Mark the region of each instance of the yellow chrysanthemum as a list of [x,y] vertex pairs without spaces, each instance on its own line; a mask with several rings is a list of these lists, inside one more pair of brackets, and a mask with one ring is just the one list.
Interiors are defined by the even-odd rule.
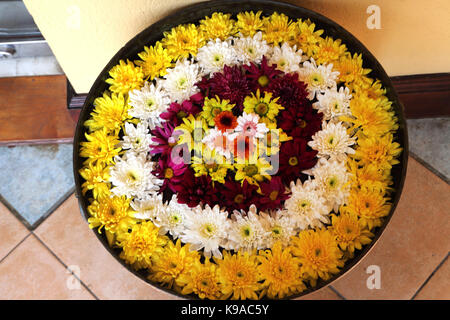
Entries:
[[271,178],[270,172],[273,168],[271,164],[263,157],[259,157],[256,161],[251,161],[247,160],[243,161],[237,161],[234,166],[236,170],[235,179],[237,181],[241,181],[242,183],[246,180],[248,183],[252,184],[257,185],[265,179],[270,180]]
[[138,54],[141,60],[136,60],[135,64],[141,67],[145,77],[149,77],[152,81],[156,77],[160,77],[167,74],[167,68],[170,68],[172,65],[172,58],[167,51],[158,40],[155,45],[150,47],[144,46],[144,51]]
[[289,141],[293,138],[289,136],[282,130],[284,129],[279,128],[275,122],[271,122],[266,125],[269,130],[265,136],[265,139],[261,139],[257,142],[259,143],[258,150],[260,151],[264,151],[268,156],[276,154],[279,152],[282,142]]
[[279,298],[283,298],[290,295],[302,292],[306,287],[300,275],[299,259],[292,256],[290,247],[283,249],[280,241],[277,241],[274,245],[271,250],[260,250],[257,257],[260,264],[257,268],[258,275],[264,280],[263,285],[264,288],[261,295],[261,296],[265,293],[269,299]]
[[293,249],[292,250],[293,255],[298,257],[301,265],[301,273],[311,279],[313,284],[318,277],[327,280],[334,274],[339,273],[338,267],[342,267],[343,263],[341,259],[342,253],[339,248],[334,235],[329,230],[323,229],[319,229],[317,230],[304,230],[297,236],[292,238]]
[[256,12],[256,15],[253,11],[249,12],[247,11],[245,12],[241,12],[237,14],[237,20],[236,25],[238,32],[242,33],[243,37],[253,37],[256,32],[262,30],[263,26],[263,21],[261,18],[262,11]]
[[393,136],[389,133],[382,137],[373,137],[361,139],[362,138],[358,139],[358,146],[355,153],[352,157],[357,160],[359,160],[362,165],[376,165],[379,169],[384,170],[388,170],[392,168],[392,166],[399,163],[398,157],[402,150],[399,143],[393,141]]
[[221,100],[217,95],[215,98],[210,98],[206,97],[204,101],[204,103],[202,111],[200,114],[206,121],[209,126],[215,126],[215,123],[214,118],[219,114],[224,111],[230,111],[234,108],[234,104],[230,104],[230,101],[225,99]]
[[284,14],[279,14],[275,11],[271,16],[263,18],[263,38],[270,44],[277,45],[284,42],[292,42],[296,35],[296,25]]
[[88,159],[83,164],[88,164],[92,162],[96,162],[103,165],[109,164],[113,162],[113,158],[118,155],[122,148],[118,147],[119,141],[117,133],[113,134],[109,134],[104,127],[102,130],[98,130],[91,133],[92,134],[85,133],[86,141],[81,142],[80,156]]
[[89,128],[90,132],[104,128],[109,132],[120,130],[123,126],[125,121],[131,118],[128,114],[128,107],[122,94],[117,94],[113,93],[110,95],[104,92],[103,97],[99,97],[94,100],[94,109],[89,119],[84,122],[84,125]]
[[87,209],[91,216],[88,220],[90,228],[94,228],[99,227],[97,232],[101,233],[101,229],[103,228],[113,234],[122,230],[126,230],[131,225],[135,222],[134,217],[134,212],[130,207],[130,199],[128,199],[124,196],[120,197],[114,196],[115,197],[105,196],[100,198],[97,200],[93,200]]
[[309,19],[305,21],[298,19],[296,23],[299,34],[295,36],[295,43],[303,52],[309,56],[313,56],[318,50],[318,43],[322,40],[321,35],[323,32],[323,30],[315,30],[315,24],[310,21]]
[[340,59],[344,54],[347,50],[346,45],[341,43],[340,39],[335,40],[330,37],[326,37],[325,39],[321,38],[319,40],[317,49],[314,53],[313,57],[318,64],[325,64],[334,63]]
[[339,60],[334,62],[334,69],[339,70],[339,75],[338,79],[343,82],[347,84],[354,82],[363,81],[363,76],[367,75],[372,70],[363,68],[362,54],[355,53],[352,58],[351,53],[347,52],[344,56],[341,56]]
[[262,121],[266,123],[266,125],[274,121],[280,110],[284,110],[284,107],[277,103],[279,97],[272,99],[272,93],[268,92],[265,92],[263,97],[258,88],[256,95],[253,92],[251,96],[246,97],[243,104],[244,106],[244,110],[247,114],[254,113],[258,115]]
[[210,40],[214,40],[218,38],[223,41],[231,36],[235,35],[236,31],[235,21],[231,18],[231,14],[226,14],[219,12],[214,12],[211,17],[206,17],[202,20],[200,22],[199,28],[202,33],[204,38]]
[[177,278],[176,283],[178,286],[182,287],[181,294],[189,294],[193,293],[197,295],[202,299],[208,299],[215,300],[220,299],[222,295],[221,293],[220,280],[217,271],[217,265],[211,262],[207,258],[203,264],[199,261],[195,261],[192,265],[188,273],[182,274]]
[[179,133],[177,144],[180,145],[186,144],[188,149],[191,151],[194,150],[200,153],[203,147],[202,140],[205,135],[205,132],[209,129],[204,119],[199,115],[196,119],[191,113],[189,116],[183,119],[183,123],[175,128],[173,131]]
[[364,76],[361,82],[353,84],[349,88],[354,90],[353,91],[365,96],[372,100],[376,100],[378,104],[383,104],[387,106],[386,103],[383,103],[379,100],[389,100],[385,97],[386,91],[385,87],[384,89],[380,80],[374,80],[368,77]]
[[363,187],[367,187],[376,188],[383,191],[383,194],[393,189],[389,186],[392,184],[392,177],[390,174],[390,170],[383,170],[378,168],[376,164],[367,164],[363,166],[360,166],[359,162],[354,160],[349,159],[347,162],[351,179],[351,184],[353,188],[359,189]]
[[328,228],[335,236],[339,246],[342,250],[347,251],[352,255],[355,249],[361,250],[362,246],[370,243],[373,236],[374,236],[367,228],[363,227],[356,214],[348,214],[342,213],[338,216],[332,214],[332,226]]
[[391,204],[387,202],[389,198],[384,196],[381,190],[373,188],[364,187],[358,190],[352,190],[346,205],[341,208],[341,213],[345,213],[356,214],[360,219],[362,226],[368,226],[369,231],[374,227],[382,226],[382,218],[388,215],[391,208]]
[[232,164],[228,163],[226,159],[221,155],[217,154],[214,150],[204,147],[201,155],[196,155],[192,158],[192,162],[191,166],[195,172],[195,176],[209,175],[214,185],[214,181],[224,184],[225,180],[228,170],[233,168]]
[[179,276],[188,272],[196,261],[199,261],[200,257],[198,251],[189,251],[190,244],[182,246],[179,238],[174,245],[173,241],[168,241],[166,246],[161,250],[154,253],[151,258],[152,262],[150,272],[149,279],[156,282],[159,282],[165,285],[169,288],[172,288],[176,280]]
[[159,235],[159,229],[150,221],[144,221],[135,224],[131,227],[131,231],[118,234],[117,239],[117,245],[123,249],[120,255],[121,259],[125,260],[125,262],[132,265],[137,270],[150,267],[151,265],[151,258],[153,254],[161,251],[163,246],[168,242],[168,237]]
[[339,120],[351,123],[354,129],[360,129],[365,136],[376,137],[381,136],[390,131],[396,130],[398,128],[397,119],[394,112],[386,109],[375,100],[369,98],[365,95],[361,94],[355,94],[350,102],[350,108],[352,116],[341,116]]
[[179,25],[173,28],[172,28],[170,32],[165,32],[164,37],[161,42],[163,47],[167,49],[169,55],[175,60],[181,57],[188,57],[190,54],[194,56],[196,55],[199,48],[203,46],[205,42],[201,33],[194,24],[189,24],[185,25]]
[[106,83],[110,84],[110,91],[120,94],[126,95],[130,91],[134,89],[139,89],[143,86],[144,80],[143,81],[144,75],[141,68],[134,65],[134,63],[128,60],[126,61],[120,60],[118,65],[114,66],[109,72],[110,78],[106,79]]
[[93,196],[96,200],[100,197],[106,196],[110,196],[110,186],[109,182],[110,177],[109,172],[109,167],[108,167],[100,163],[93,164],[92,162],[88,164],[88,166],[83,168],[79,170],[79,173],[85,181],[82,185],[82,194],[85,195],[88,190],[92,190]]
[[256,258],[256,254],[242,253],[240,251],[234,255],[224,250],[222,259],[213,258],[218,266],[218,273],[221,286],[221,290],[224,295],[224,299],[230,298],[234,300],[241,299],[241,300],[250,299],[257,300],[258,296],[256,292],[260,290],[261,286],[258,275],[255,271],[257,268],[258,263]]

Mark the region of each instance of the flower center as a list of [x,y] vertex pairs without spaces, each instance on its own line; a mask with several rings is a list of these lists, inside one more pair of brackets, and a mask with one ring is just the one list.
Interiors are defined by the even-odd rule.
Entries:
[[238,204],[241,204],[244,200],[244,195],[242,194],[237,194],[234,198],[234,202]]
[[269,78],[265,75],[263,75],[259,77],[257,81],[258,81],[258,84],[262,87],[264,87],[268,85],[269,83]]
[[290,157],[288,161],[289,165],[294,166],[298,165],[298,158],[294,156],[295,157]]
[[176,115],[178,119],[181,119],[186,117],[187,115],[187,113],[185,111],[181,110],[176,114]]
[[173,169],[169,168],[166,168],[164,171],[164,176],[166,179],[170,179],[173,178],[174,174]]
[[260,102],[255,108],[255,112],[261,116],[261,117],[267,114],[267,113],[269,109],[267,104],[263,102]]
[[244,170],[247,176],[251,177],[257,174],[258,172],[258,167],[255,165],[249,165],[247,166],[246,166]]
[[279,192],[275,190],[274,190],[270,193],[269,197],[271,201],[275,201],[277,199]]

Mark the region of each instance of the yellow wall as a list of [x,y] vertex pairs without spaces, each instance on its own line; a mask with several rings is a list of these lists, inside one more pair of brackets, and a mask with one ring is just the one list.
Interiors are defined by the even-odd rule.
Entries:
[[[390,76],[410,74],[450,72],[450,0],[289,0],[285,2],[298,4],[318,12],[337,22],[357,37],[377,58]],[[48,41],[60,64],[77,92],[88,92],[96,77],[114,54],[130,39],[145,28],[175,9],[187,4],[202,1],[195,0],[23,0],[35,21]],[[366,12],[367,7],[374,4],[381,8],[381,29],[368,29],[365,22],[369,16]]]

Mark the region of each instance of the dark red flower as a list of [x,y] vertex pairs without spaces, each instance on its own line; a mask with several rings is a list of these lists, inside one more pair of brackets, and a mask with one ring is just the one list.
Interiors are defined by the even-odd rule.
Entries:
[[171,153],[172,147],[176,145],[177,139],[173,134],[174,129],[175,125],[168,122],[164,122],[161,127],[157,126],[151,131],[153,144],[150,147],[150,154],[153,155],[161,154],[162,156],[166,156]]
[[311,150],[307,145],[307,140],[300,138],[299,138],[286,142],[284,142],[281,146],[279,157],[280,165],[279,169],[280,175],[285,184],[288,185],[292,181],[297,180],[301,175],[301,171],[309,169],[313,167],[316,163],[318,159],[316,158],[318,152],[315,150]]
[[257,65],[251,62],[250,65],[245,65],[243,66],[247,72],[247,77],[249,80],[252,90],[255,91],[258,89],[261,91],[265,91],[276,77],[283,73],[282,71],[276,69],[276,65],[268,65],[266,57],[264,56],[260,65]]
[[190,207],[195,207],[201,203],[206,204],[213,206],[217,203],[218,198],[217,191],[212,185],[211,177],[207,175],[203,175],[199,177],[196,177],[191,169],[187,169],[183,177],[182,181],[174,186],[175,191],[177,195],[178,202],[184,204],[188,205]]
[[258,208],[260,210],[275,209],[280,208],[283,201],[289,198],[289,194],[286,190],[285,184],[280,176],[273,176],[270,181],[262,182],[260,185],[262,195],[260,196]]
[[258,201],[257,186],[250,184],[246,181],[242,183],[232,180],[227,180],[224,184],[216,185],[218,193],[222,196],[219,199],[221,207],[225,207],[228,212],[231,213],[235,210],[248,210],[251,204],[256,204]]
[[298,75],[295,73],[291,73],[289,74],[285,74],[281,77],[275,78],[271,81],[267,87],[267,91],[272,93],[274,97],[279,97],[279,100],[277,102],[286,108],[297,107],[303,107],[309,104],[309,100],[307,98],[306,84],[298,80]]
[[176,192],[176,186],[184,180],[184,176],[186,172],[190,170],[187,164],[179,161],[174,163],[170,158],[170,156],[166,157],[160,157],[156,166],[152,173],[158,178],[164,180],[163,184],[160,188],[160,193],[164,192],[168,187],[172,192]]
[[195,100],[185,100],[180,104],[175,102],[171,103],[169,107],[166,112],[161,113],[160,117],[168,122],[173,123],[176,127],[182,123],[182,119],[190,115],[190,114],[195,115],[201,111],[202,107],[199,106],[199,103],[195,103],[192,101],[198,101],[199,96],[195,96]]
[[251,93],[248,82],[241,69],[239,66],[228,67],[230,66],[224,66],[223,72],[217,72],[209,79],[204,77],[197,85],[205,96],[212,97],[218,96],[220,98],[229,100],[231,104],[236,104],[236,109],[242,111],[244,98]]
[[277,118],[277,122],[279,127],[283,129],[289,136],[296,137],[301,137],[305,138],[309,141],[312,135],[321,129],[322,123],[322,113],[317,113],[312,107],[309,103],[303,107],[298,108],[294,107],[288,108],[285,110],[283,110]]

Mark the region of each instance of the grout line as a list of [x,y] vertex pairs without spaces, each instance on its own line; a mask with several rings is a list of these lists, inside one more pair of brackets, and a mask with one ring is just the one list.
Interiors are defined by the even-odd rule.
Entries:
[[32,233],[30,231],[26,236],[13,247],[5,256],[0,259],[0,265],[12,252],[28,238]]
[[56,211],[75,191],[75,185],[74,185],[61,197],[47,210],[45,214],[44,214],[35,222],[31,225],[29,231],[33,231],[48,218],[50,217],[52,213]]
[[38,235],[33,232],[30,232],[30,234],[34,234],[33,235],[49,252],[64,266],[66,270],[68,270],[82,285],[96,300],[100,300],[88,286],[66,265],[45,243]]
[[328,286],[331,290],[343,300],[347,300],[342,294],[337,291],[334,287],[330,285],[331,286]]
[[409,155],[415,160],[425,167],[435,175],[446,183],[449,184],[450,184],[450,178],[446,177],[445,175],[435,168],[429,164],[424,160],[418,156],[418,155],[411,151],[409,151]]
[[31,231],[32,226],[27,222],[14,207],[0,194],[0,203],[1,203],[8,209],[11,214],[17,218],[22,225],[29,231]]
[[434,270],[427,278],[424,282],[415,293],[411,298],[410,300],[414,300],[415,298],[420,292],[427,284],[434,275],[446,261],[448,259],[449,255],[449,253],[447,253],[447,254],[444,258],[438,265]]

